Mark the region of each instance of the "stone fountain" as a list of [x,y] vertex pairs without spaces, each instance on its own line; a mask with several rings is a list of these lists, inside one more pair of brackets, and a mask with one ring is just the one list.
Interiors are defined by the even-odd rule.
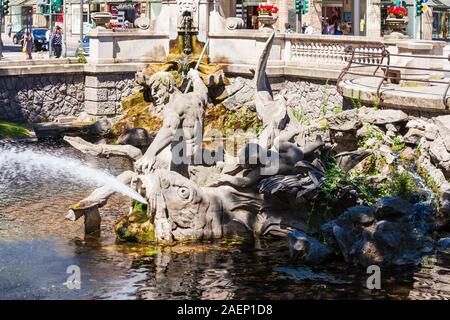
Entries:
[[[399,264],[416,263],[421,253],[426,251],[428,244],[425,236],[427,223],[423,207],[409,205],[396,198],[382,198],[373,206],[356,205],[361,201],[355,186],[349,183],[339,190],[336,201],[339,205],[332,216],[318,213],[314,206],[322,201],[329,171],[346,173],[373,153],[367,150],[343,150],[339,153],[319,135],[307,143],[300,145],[295,142],[295,137],[300,134],[302,127],[296,118],[289,114],[284,97],[274,95],[266,70],[269,56],[276,34],[271,33],[259,55],[258,63],[253,71],[254,108],[262,124],[260,131],[244,134],[244,144],[230,155],[222,145],[207,149],[204,141],[205,129],[204,118],[212,100],[211,88],[218,85],[227,88],[222,71],[208,65],[207,56],[201,57],[202,44],[198,41],[193,16],[195,6],[187,8],[182,7],[177,40],[173,46],[167,62],[158,68],[150,67],[138,73],[137,80],[147,92],[151,107],[162,114],[162,125],[144,154],[135,146],[93,145],[81,139],[66,138],[67,142],[83,152],[126,156],[134,162],[134,171],[126,171],[116,179],[130,186],[146,199],[147,204],[133,203],[128,213],[117,222],[115,229],[119,240],[145,243],[172,244],[177,242],[213,240],[225,237],[240,237],[254,240],[263,237],[288,239],[293,257],[316,263],[324,261],[340,253],[350,263],[367,265],[373,263]],[[94,191],[91,195],[73,206],[68,216],[74,220],[82,216],[93,217],[90,221],[99,222],[98,209],[106,203],[114,191],[104,187]],[[192,67],[197,58],[203,61],[203,74]],[[186,90],[186,81],[192,82],[192,90]],[[318,238],[327,239],[323,243]]]

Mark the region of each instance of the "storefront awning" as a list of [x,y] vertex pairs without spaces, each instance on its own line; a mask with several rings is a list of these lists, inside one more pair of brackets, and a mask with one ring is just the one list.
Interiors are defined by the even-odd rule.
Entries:
[[434,8],[450,8],[450,0],[429,0],[430,4],[429,5]]

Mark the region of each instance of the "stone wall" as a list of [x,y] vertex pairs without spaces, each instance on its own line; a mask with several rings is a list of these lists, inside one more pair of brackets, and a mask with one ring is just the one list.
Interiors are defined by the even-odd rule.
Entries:
[[134,86],[134,72],[126,72],[121,74],[109,73],[94,75],[87,75],[80,73],[69,73],[42,75],[12,76],[0,76],[0,121],[6,121],[22,123],[32,123],[53,121],[59,117],[70,116],[79,116],[83,111],[92,116],[113,116],[121,112],[121,106],[120,101],[131,94]]
[[289,79],[291,80],[278,81],[272,85],[274,91],[278,91],[283,94],[288,107],[299,112],[305,116],[311,116],[311,118],[317,118],[318,115],[322,113],[327,113],[334,110],[337,107],[342,107],[343,103],[343,97],[337,92],[336,83],[332,82],[311,80]]
[[50,75],[12,76],[0,77],[0,120],[16,122],[40,122],[53,120],[60,116],[77,115],[84,110],[84,76],[80,74],[65,74],[63,75]]
[[87,75],[85,79],[85,110],[89,115],[98,116],[113,116],[121,113],[121,100],[132,94],[132,90],[135,85],[135,78],[134,73],[125,73],[123,74],[111,74],[91,75]]

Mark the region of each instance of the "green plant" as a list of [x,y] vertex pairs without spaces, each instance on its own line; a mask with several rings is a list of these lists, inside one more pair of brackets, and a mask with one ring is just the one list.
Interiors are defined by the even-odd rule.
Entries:
[[393,152],[397,152],[403,149],[405,146],[404,142],[403,142],[401,137],[397,136],[393,138],[393,144],[391,148],[391,149]]
[[339,114],[343,112],[343,108],[340,106],[338,106],[334,108],[333,107],[333,111],[335,114]]
[[79,48],[78,46],[77,53],[77,57],[78,63],[87,63],[87,60],[84,54],[84,51],[82,46],[80,46]]
[[383,134],[382,132],[377,130],[370,124],[366,124],[366,133],[358,142],[359,147],[365,149],[366,149],[370,146],[367,145],[368,140],[372,138],[376,138],[377,140],[382,141],[383,139]]
[[358,90],[358,96],[357,98],[353,98],[352,96],[351,101],[353,108],[358,109],[362,107],[362,104],[361,91]]
[[373,106],[375,110],[379,110],[380,102],[377,96],[376,98],[375,96]]
[[147,211],[147,205],[137,202],[135,202],[133,208],[133,213],[146,213]]
[[395,196],[399,196],[407,200],[411,200],[418,195],[418,188],[413,178],[409,173],[405,171],[400,174],[394,171],[392,175],[392,178],[390,186],[390,193]]
[[303,114],[303,111],[296,110],[292,110],[292,113],[295,118],[298,122],[304,123],[306,125],[310,125],[311,121],[311,117]]
[[30,136],[31,134],[29,130],[24,126],[22,125],[5,122],[0,122],[0,139],[3,138],[25,138]]

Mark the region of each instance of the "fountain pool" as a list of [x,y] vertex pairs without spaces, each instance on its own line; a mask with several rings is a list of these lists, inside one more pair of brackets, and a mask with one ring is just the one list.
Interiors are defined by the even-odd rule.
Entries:
[[[243,243],[231,240],[169,247],[116,243],[113,226],[121,214],[126,212],[130,204],[129,197],[116,194],[102,210],[102,231],[100,237],[84,236],[82,221],[73,222],[64,220],[65,213],[74,200],[86,197],[91,190],[88,181],[55,178],[35,171],[25,172],[18,170],[13,180],[1,186],[0,201],[0,299],[382,299],[441,298],[450,296],[450,274],[448,257],[442,256],[430,256],[422,268],[410,269],[401,268],[383,272],[381,291],[372,291],[366,288],[367,272],[341,263],[317,266],[308,266],[291,262],[284,242],[264,242]],[[131,163],[121,158],[99,159],[82,154],[62,144],[14,145],[2,145],[1,159],[5,150],[35,150],[81,163],[87,163],[98,170],[114,175],[131,168]],[[82,287],[78,290],[69,289],[64,285],[69,275],[66,271],[70,265],[80,266]]]

